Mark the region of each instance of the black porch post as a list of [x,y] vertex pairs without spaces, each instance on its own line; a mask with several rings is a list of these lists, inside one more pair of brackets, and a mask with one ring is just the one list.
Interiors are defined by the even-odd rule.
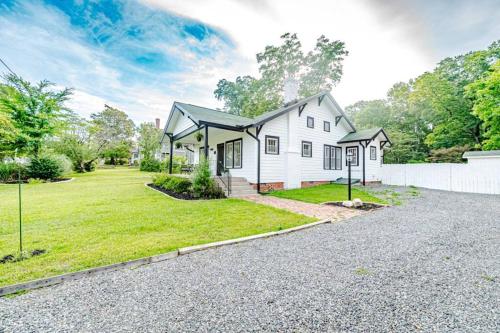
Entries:
[[208,126],[206,125],[205,124],[205,128],[204,133],[205,131],[204,138],[204,154],[206,159],[208,159],[208,154],[209,150],[208,143]]
[[169,174],[172,174],[173,168],[173,146],[174,140],[172,135],[169,136],[170,142],[170,146],[169,163]]
[[362,173],[363,179],[363,186],[365,186],[365,158],[366,160],[365,151],[365,146],[366,145],[362,144],[363,160],[363,175]]

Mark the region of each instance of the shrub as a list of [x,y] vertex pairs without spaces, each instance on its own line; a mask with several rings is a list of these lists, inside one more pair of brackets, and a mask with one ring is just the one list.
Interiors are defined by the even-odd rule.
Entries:
[[161,170],[160,166],[160,162],[156,160],[152,159],[143,159],[140,164],[140,169],[141,171],[156,172],[160,172]]
[[169,175],[167,174],[161,174],[153,177],[153,184],[168,190],[178,193],[186,193],[191,192],[192,184],[191,180],[187,178]]
[[170,176],[170,175],[162,173],[159,174],[154,176],[153,179],[153,184],[157,186],[163,186],[163,184],[167,181]]
[[33,158],[27,168],[27,176],[30,178],[34,178],[46,180],[51,180],[60,177],[64,171],[64,167],[58,159],[50,156],[43,156],[45,157]]
[[18,171],[21,171],[21,178],[24,179],[26,178],[26,171],[25,167],[21,164],[13,162],[0,162],[0,182],[7,182],[16,181],[18,178]]
[[224,193],[217,185],[212,177],[210,169],[208,159],[202,158],[197,166],[194,171],[193,178],[193,191],[196,196],[204,198],[220,198],[224,197]]
[[464,145],[466,146],[457,146],[449,148],[443,148],[431,150],[430,155],[427,159],[428,162],[435,163],[466,163],[462,158],[463,153],[470,150],[470,146]]
[[51,156],[59,163],[62,170],[62,175],[65,175],[71,173],[73,170],[73,165],[71,161],[66,155],[61,154],[58,154]]

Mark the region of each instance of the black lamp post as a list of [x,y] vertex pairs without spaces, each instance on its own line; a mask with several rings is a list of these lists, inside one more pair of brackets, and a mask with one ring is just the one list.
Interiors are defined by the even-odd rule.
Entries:
[[353,152],[350,150],[348,150],[346,156],[348,164],[348,199],[350,202],[351,198],[351,164],[353,156]]

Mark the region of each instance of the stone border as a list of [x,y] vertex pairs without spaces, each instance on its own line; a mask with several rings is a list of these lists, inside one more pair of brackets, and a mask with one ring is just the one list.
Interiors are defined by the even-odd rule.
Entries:
[[173,259],[181,255],[186,255],[194,252],[206,250],[228,245],[246,242],[257,239],[272,237],[297,231],[313,227],[322,224],[331,223],[330,219],[323,220],[286,229],[274,232],[271,232],[244,237],[205,244],[180,248],[174,251],[158,255],[151,256],[128,261],[79,271],[46,278],[39,279],[17,284],[0,287],[0,297],[22,291],[26,291],[54,285],[68,281],[77,280],[84,277],[93,275],[97,273],[117,270],[122,268],[135,267],[167,260]]

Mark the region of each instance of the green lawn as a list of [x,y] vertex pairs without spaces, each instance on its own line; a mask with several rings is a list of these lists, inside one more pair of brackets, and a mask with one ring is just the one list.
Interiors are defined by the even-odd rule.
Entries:
[[[288,228],[314,221],[315,219],[273,208],[237,199],[186,201],[175,200],[144,186],[152,178],[149,174],[126,168],[100,170],[87,174],[75,175],[76,179],[67,183],[23,185],[24,223],[24,246],[26,250],[45,249],[47,253],[18,262],[0,264],[0,285],[6,285],[112,263],[168,252],[181,247],[240,237]],[[0,185],[0,258],[8,254],[17,254],[18,244],[18,234],[17,185]]]
[[[270,195],[278,197],[312,203],[322,203],[330,201],[343,201],[347,200],[348,194],[348,190],[346,185],[332,184],[326,184],[305,188],[286,190],[274,191],[269,194]],[[358,198],[365,202],[381,203],[385,204],[385,201],[374,196],[354,186],[352,188],[352,199]]]

